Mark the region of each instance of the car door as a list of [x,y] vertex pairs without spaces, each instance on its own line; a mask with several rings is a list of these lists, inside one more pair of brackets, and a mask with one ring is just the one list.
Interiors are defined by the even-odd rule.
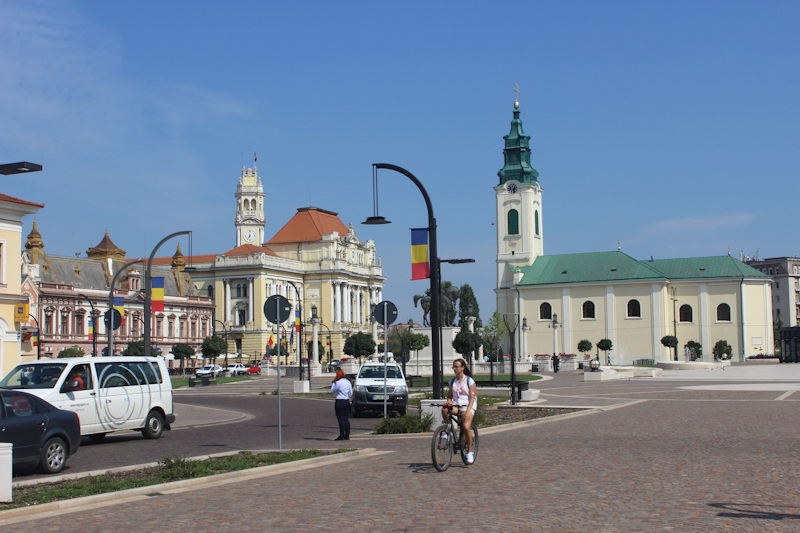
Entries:
[[[77,413],[80,420],[81,435],[88,435],[103,432],[100,423],[97,382],[93,364],[77,364],[69,369],[67,377],[61,386],[60,393],[50,398],[50,402],[57,408]],[[74,376],[79,376],[82,386],[80,390],[66,391],[66,383]]]
[[5,442],[10,442],[13,446],[13,462],[22,462],[39,458],[39,448],[47,427],[47,415],[37,412],[36,408],[26,395],[5,390],[2,394],[3,419],[0,423],[0,439]]

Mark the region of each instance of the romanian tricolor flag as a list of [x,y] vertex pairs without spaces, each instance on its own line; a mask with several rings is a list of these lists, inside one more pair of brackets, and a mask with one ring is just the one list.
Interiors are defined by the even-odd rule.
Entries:
[[300,319],[300,311],[299,309],[295,311],[295,331],[300,332],[300,328],[301,324]]
[[124,325],[125,323],[124,301],[124,297],[114,297],[114,308],[120,313],[121,319],[120,326]]
[[93,341],[94,333],[94,321],[93,319],[89,319],[88,339]]
[[151,280],[151,310],[154,312],[164,312],[164,277],[153,277]]
[[32,333],[31,338],[32,346],[35,347],[36,347],[38,343],[39,337],[38,328],[36,331]]
[[428,228],[421,228],[419,229],[411,229],[411,234],[412,280],[423,279],[430,278],[430,272],[428,254]]

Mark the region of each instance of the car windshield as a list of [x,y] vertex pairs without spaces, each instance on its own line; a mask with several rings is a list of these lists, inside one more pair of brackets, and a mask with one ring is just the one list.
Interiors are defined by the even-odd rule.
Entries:
[[41,364],[24,364],[16,366],[0,383],[0,387],[19,389],[42,389],[53,388],[67,365],[66,363],[45,363]]
[[[359,374],[358,378],[377,379],[384,379],[384,365],[377,365],[375,366],[368,366],[362,367]],[[399,367],[391,365],[386,365],[386,377],[389,379],[402,379],[402,373]]]

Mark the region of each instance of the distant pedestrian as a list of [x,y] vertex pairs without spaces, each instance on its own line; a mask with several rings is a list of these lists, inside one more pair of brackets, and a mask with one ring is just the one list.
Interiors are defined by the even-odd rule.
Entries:
[[339,426],[339,436],[334,440],[349,440],[350,432],[350,423],[349,419],[350,411],[350,400],[352,396],[352,387],[350,382],[342,369],[336,369],[335,378],[332,384],[331,391],[335,396],[335,411]]
[[554,373],[556,373],[559,371],[559,367],[560,363],[558,356],[554,354],[551,359],[552,359],[553,369]]

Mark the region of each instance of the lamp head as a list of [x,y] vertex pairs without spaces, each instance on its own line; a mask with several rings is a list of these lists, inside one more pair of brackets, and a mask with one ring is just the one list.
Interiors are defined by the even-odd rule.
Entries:
[[385,217],[381,216],[370,216],[361,224],[368,225],[377,225],[388,224],[392,221],[388,221]]

